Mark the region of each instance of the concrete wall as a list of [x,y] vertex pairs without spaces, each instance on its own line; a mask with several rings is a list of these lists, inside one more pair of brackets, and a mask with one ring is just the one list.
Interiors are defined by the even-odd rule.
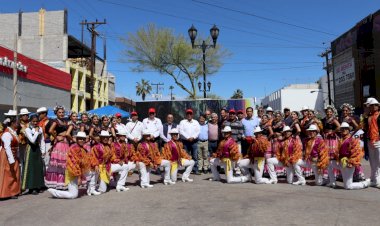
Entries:
[[[22,107],[27,107],[29,111],[33,111],[42,106],[50,107],[54,107],[58,104],[63,105],[66,107],[70,107],[70,92],[48,86],[41,84],[35,83],[29,80],[26,80],[21,78],[18,82],[18,91],[17,100],[18,110]],[[13,77],[4,73],[0,73],[0,118],[3,118],[3,113],[7,111],[12,108],[13,104]]]

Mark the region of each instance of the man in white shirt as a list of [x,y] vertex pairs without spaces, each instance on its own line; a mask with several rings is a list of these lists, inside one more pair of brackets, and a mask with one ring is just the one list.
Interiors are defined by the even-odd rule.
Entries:
[[132,113],[131,111],[131,116],[132,120],[126,124],[126,127],[128,142],[133,143],[136,149],[137,145],[141,139],[142,137],[142,133],[144,126],[142,122],[138,121],[138,116],[137,112],[133,111]]
[[125,125],[120,121],[122,121],[122,117],[121,113],[117,113],[116,112],[115,117],[117,121],[116,128],[117,131],[126,131],[127,129],[126,130],[126,125]]
[[193,170],[194,174],[200,175],[199,171],[198,170],[198,151],[197,149],[198,137],[200,133],[200,125],[197,120],[193,120],[193,110],[191,109],[187,109],[186,112],[186,119],[182,120],[179,125],[179,130],[182,141],[186,150],[192,157],[192,158],[195,162],[195,164]]
[[160,137],[160,132],[162,127],[162,123],[160,119],[155,117],[156,116],[156,112],[154,108],[150,108],[149,111],[149,117],[144,119],[143,122],[144,128],[146,128],[152,135],[152,140],[153,138],[155,142],[158,142]]

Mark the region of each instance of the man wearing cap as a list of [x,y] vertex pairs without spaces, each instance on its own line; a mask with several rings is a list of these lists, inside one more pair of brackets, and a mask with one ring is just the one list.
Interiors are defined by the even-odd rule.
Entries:
[[234,139],[231,136],[231,131],[232,131],[230,126],[225,126],[222,131],[223,140],[219,144],[217,152],[211,157],[210,162],[211,169],[213,176],[210,180],[215,181],[220,181],[220,175],[217,169],[217,166],[224,166],[227,183],[238,183],[245,182],[249,179],[245,176],[234,177],[233,172],[233,168],[232,170],[233,165],[232,163],[237,161],[240,159],[241,155],[238,149],[238,146]]
[[248,149],[249,149],[252,142],[253,134],[254,129],[259,125],[259,121],[257,117],[253,117],[253,108],[251,107],[247,107],[246,110],[246,117],[242,120],[242,124],[244,129],[244,135],[242,138],[242,154],[244,157],[247,153]]
[[140,184],[141,188],[151,188],[154,186],[150,184],[150,172],[152,169],[156,169],[161,166],[164,167],[165,172],[164,173],[164,181],[163,181],[165,185],[171,185],[176,183],[170,180],[170,166],[171,166],[169,161],[162,158],[158,149],[157,143],[151,142],[152,136],[151,132],[147,129],[143,129],[143,137],[141,141],[138,145],[136,154],[137,158],[137,164],[139,168],[140,172]]
[[142,122],[138,121],[138,114],[136,111],[132,111],[134,112],[131,112],[131,118],[133,119],[126,124],[127,136],[129,143],[132,143],[136,150],[139,141],[141,140],[142,136],[142,132],[144,128],[144,126]]
[[23,171],[25,164],[25,158],[26,154],[27,142],[25,135],[25,129],[29,127],[29,114],[32,112],[29,112],[27,108],[21,108],[19,116],[20,116],[19,121],[20,119],[18,131],[19,143],[19,157],[21,169],[21,179],[23,176]]
[[122,130],[126,132],[127,132],[126,125],[125,126],[122,122],[122,117],[121,113],[117,113],[115,114],[116,122],[116,129],[117,131]]
[[194,180],[189,178],[190,174],[195,163],[191,158],[186,152],[183,147],[182,143],[179,139],[179,132],[177,128],[172,128],[169,132],[171,135],[171,140],[164,145],[162,152],[162,158],[166,160],[169,160],[171,164],[171,168],[170,173],[172,182],[176,182],[177,180],[177,173],[179,168],[181,167],[185,167],[185,171],[182,176],[182,181],[185,182],[191,182]]
[[191,109],[187,109],[186,112],[186,119],[184,119],[180,122],[179,126],[179,130],[182,141],[186,150],[188,154],[192,156],[192,158],[195,162],[195,165],[193,169],[194,173],[199,175],[200,174],[198,170],[198,149],[197,145],[198,141],[198,137],[200,133],[200,126],[197,120],[193,119],[193,110]]
[[166,123],[164,123],[161,129],[160,134],[161,139],[163,144],[164,144],[170,141],[171,139],[171,134],[169,132],[171,129],[176,128],[177,128],[177,124],[172,121],[174,121],[174,117],[173,114],[168,114],[166,118]]
[[339,152],[336,161],[332,161],[329,167],[329,178],[330,182],[329,186],[334,187],[336,186],[334,172],[333,174],[333,169],[338,169],[341,171],[343,179],[344,188],[350,190],[367,188],[370,184],[371,180],[370,179],[360,182],[353,182],[353,176],[355,169],[355,167],[361,165],[361,160],[364,154],[360,146],[359,140],[351,136],[350,131],[350,127],[348,123],[344,122],[340,125],[341,137],[339,148]]
[[154,108],[150,108],[148,112],[149,113],[149,117],[143,120],[144,128],[148,129],[151,133],[152,135],[153,141],[157,143],[159,142],[161,127],[162,129],[162,123],[160,119],[155,117],[156,115],[156,111]]
[[270,180],[262,177],[264,171],[265,159],[265,153],[269,147],[270,143],[266,137],[262,135],[262,131],[259,126],[255,128],[254,133],[255,137],[252,140],[250,148],[248,151],[248,155],[243,159],[238,161],[238,166],[243,169],[243,174],[248,177],[248,181],[251,181],[252,176],[250,172],[249,173],[249,168],[253,169],[255,178],[255,184],[269,184]]
[[239,110],[238,109],[237,114],[238,121],[242,121],[244,118],[244,114],[243,110]]
[[380,116],[379,118],[380,113],[379,109],[380,105],[378,101],[374,98],[368,98],[366,104],[369,109],[369,117],[364,120],[364,129],[367,135],[367,140],[368,138],[367,145],[368,149],[369,159],[371,170],[371,186],[375,187],[380,188]]
[[284,121],[285,125],[290,127],[293,123],[293,118],[292,120],[291,112],[289,107],[285,107],[283,111],[284,115]]
[[14,110],[10,110],[6,113],[4,113],[6,119],[4,123],[6,127],[4,131],[1,135],[1,144],[5,150],[0,150],[0,199],[8,198],[12,198],[17,199],[21,191],[21,182],[18,152],[19,148],[19,140],[16,131],[18,127],[16,117],[18,112]]
[[[68,184],[68,190],[66,191],[53,189],[51,188],[47,190],[52,196],[56,198],[69,199],[74,199],[78,197],[79,190],[78,186],[82,177],[87,175],[90,169],[91,160],[89,155],[84,147],[86,140],[86,132],[78,132],[75,136],[76,143],[71,146],[67,154],[66,164],[65,183]],[[100,193],[95,192],[99,195]]]
[[320,186],[323,185],[323,170],[327,169],[329,162],[329,158],[328,149],[322,137],[318,136],[318,129],[316,125],[312,124],[307,130],[309,135],[305,142],[305,153],[303,159],[298,160],[294,167],[295,171],[298,181],[293,183],[295,185],[305,185],[306,181],[302,174],[301,167],[312,168],[315,175],[315,184]]
[[[48,129],[50,128],[47,128],[50,122],[50,121],[47,115],[48,111],[49,110],[45,107],[39,107],[36,112],[39,118],[39,121],[38,126],[42,128],[44,141],[45,141],[45,153],[48,153],[51,147],[51,143],[50,136],[48,133]],[[44,162],[46,168],[49,164],[49,158],[50,158],[49,154],[45,154],[44,157]]]
[[279,147],[276,153],[276,157],[271,158],[267,159],[267,164],[271,180],[269,181],[273,184],[277,184],[277,177],[275,169],[275,166],[285,167],[287,176],[287,182],[292,185],[293,181],[294,171],[294,166],[298,161],[298,160],[302,159],[302,145],[301,140],[297,138],[292,136],[292,131],[289,126],[285,126],[282,131],[284,138],[281,142]]

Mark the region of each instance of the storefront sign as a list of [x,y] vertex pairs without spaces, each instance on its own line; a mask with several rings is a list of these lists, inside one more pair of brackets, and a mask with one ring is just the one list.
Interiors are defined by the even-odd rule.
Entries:
[[[9,59],[6,57],[0,57],[0,66],[2,66],[12,69],[14,68],[15,63],[14,61]],[[24,65],[19,61],[16,65],[17,70],[21,72],[27,73],[27,71],[28,67]]]
[[335,81],[335,85],[340,85],[345,83],[354,81],[355,79],[355,69],[354,60],[352,57],[351,59],[343,62],[334,66],[334,73]]

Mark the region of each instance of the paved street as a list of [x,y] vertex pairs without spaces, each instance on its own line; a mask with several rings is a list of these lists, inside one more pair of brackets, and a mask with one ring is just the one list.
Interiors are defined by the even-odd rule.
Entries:
[[[196,176],[193,183],[185,183],[179,182],[173,186],[165,186],[160,183],[151,189],[142,189],[133,185],[138,177],[134,175],[128,179],[130,190],[119,194],[114,190],[100,196],[94,197],[83,196],[74,200],[64,200],[52,199],[47,192],[37,196],[29,195],[21,197],[17,200],[9,200],[0,202],[0,225],[141,225],[291,225],[378,225],[380,202],[380,190],[372,188],[359,191],[347,191],[343,189],[332,189],[325,187],[312,186],[311,182],[306,186],[295,186],[282,183],[276,185],[228,184],[208,181],[209,175]],[[367,176],[369,166],[365,163]],[[153,176],[153,182],[158,176]]]

